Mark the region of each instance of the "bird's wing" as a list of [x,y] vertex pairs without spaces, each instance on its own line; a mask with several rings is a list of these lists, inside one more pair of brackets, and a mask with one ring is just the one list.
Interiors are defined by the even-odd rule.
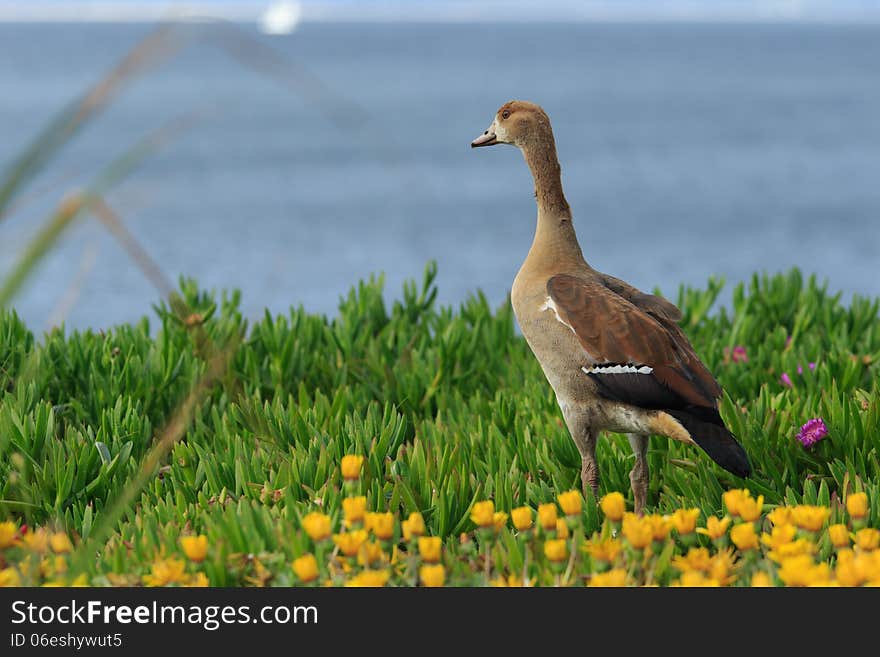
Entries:
[[658,318],[672,322],[677,322],[681,320],[682,316],[681,312],[677,306],[660,296],[645,293],[623,281],[607,274],[600,274],[600,281],[611,291],[623,297],[637,307]]
[[584,372],[597,382],[600,393],[607,397],[644,408],[659,409],[704,409],[707,420],[716,421],[717,398],[721,395],[721,388],[701,362],[681,330],[668,316],[661,303],[657,312],[641,307],[606,285],[602,279],[586,279],[564,274],[551,277],[547,284],[548,299],[560,320],[570,327],[595,364],[583,367]]

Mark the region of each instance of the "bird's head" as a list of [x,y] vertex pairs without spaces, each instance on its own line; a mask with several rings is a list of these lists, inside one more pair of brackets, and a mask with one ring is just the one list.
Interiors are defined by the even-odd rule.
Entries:
[[539,105],[526,101],[513,100],[504,104],[497,112],[489,128],[481,135],[470,143],[473,148],[498,144],[511,144],[523,149],[534,144],[554,140],[549,118],[546,113]]

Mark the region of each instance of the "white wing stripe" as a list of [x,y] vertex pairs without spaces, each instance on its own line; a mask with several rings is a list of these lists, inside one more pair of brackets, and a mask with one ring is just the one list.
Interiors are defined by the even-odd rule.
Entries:
[[653,368],[644,365],[637,367],[633,365],[622,365],[616,364],[614,365],[597,365],[590,367],[581,367],[582,371],[586,374],[622,374],[626,373],[645,374],[652,374]]
[[560,317],[556,304],[550,296],[547,296],[545,303],[540,306],[539,310],[542,311],[552,310],[557,320],[572,331],[576,336],[576,332],[574,328]]

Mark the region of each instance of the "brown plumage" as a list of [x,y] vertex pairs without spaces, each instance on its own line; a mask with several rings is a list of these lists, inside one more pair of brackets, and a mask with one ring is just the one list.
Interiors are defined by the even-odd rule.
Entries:
[[640,366],[647,365],[653,369],[652,375],[661,384],[690,404],[714,408],[722,390],[697,356],[678,326],[664,316],[654,312],[650,305],[632,301],[610,290],[599,281],[579,278],[564,273],[551,277],[547,284],[548,294],[555,304],[560,318],[572,327],[580,343],[596,362]]
[[471,144],[475,147],[506,143],[519,147],[534,177],[538,216],[534,242],[512,286],[512,302],[519,325],[555,393],[570,432],[582,456],[583,489],[597,491],[599,471],[595,458],[595,443],[600,430],[626,432],[637,456],[631,479],[637,512],[644,507],[647,490],[647,436],[653,433],[700,446],[721,466],[742,477],[751,471],[745,452],[726,428],[717,410],[721,388],[701,361],[676,322],[682,318],[679,309],[662,297],[646,294],[623,281],[594,270],[584,260],[572,223],[571,211],[562,191],[561,174],[550,120],[540,106],[522,101],[511,101],[500,107],[490,128]]

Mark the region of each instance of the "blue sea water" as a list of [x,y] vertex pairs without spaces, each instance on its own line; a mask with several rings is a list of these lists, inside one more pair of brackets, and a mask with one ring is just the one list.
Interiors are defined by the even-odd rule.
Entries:
[[[205,118],[162,150],[108,196],[111,204],[168,277],[192,276],[205,288],[240,288],[249,318],[297,305],[331,315],[350,285],[374,272],[385,272],[388,298],[398,297],[403,280],[419,276],[429,258],[438,261],[440,301],[454,304],[481,288],[495,305],[502,302],[532,239],[535,216],[531,180],[521,156],[510,146],[472,151],[468,142],[486,128],[498,106],[513,97],[541,102],[553,120],[566,190],[585,255],[593,266],[648,290],[658,287],[673,299],[680,283],[702,286],[710,274],[740,282],[756,271],[780,271],[795,265],[828,280],[831,290],[880,296],[880,27],[851,25],[500,24],[305,24],[290,36],[268,37],[242,26],[247,36],[279,52],[290,67],[284,79],[256,72],[211,42],[212,27],[199,28],[203,37],[123,90],[118,99],[80,133],[24,193],[13,213],[0,223],[0,276],[8,270],[64,191],[83,184],[137,139],[179,115],[198,110]],[[151,28],[143,25],[1,25],[0,35],[0,167],[5,168],[62,106],[98,79]],[[13,304],[35,331],[65,320],[66,326],[103,328],[148,314],[159,294],[101,226],[89,218],[76,225],[43,263]]]

